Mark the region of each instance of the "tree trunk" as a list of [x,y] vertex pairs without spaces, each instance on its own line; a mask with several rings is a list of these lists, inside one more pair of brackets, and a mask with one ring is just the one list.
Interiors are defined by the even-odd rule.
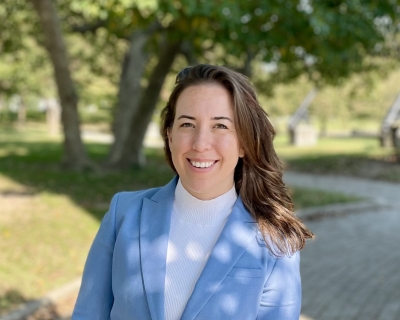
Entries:
[[25,105],[24,100],[21,95],[20,100],[20,101],[18,109],[18,125],[20,126],[24,126],[26,122],[26,103]]
[[[242,59],[243,61],[244,62],[242,67],[235,68],[235,72],[236,71],[244,75],[249,78],[251,78],[253,73],[252,70],[252,62],[255,58],[255,56],[250,49],[247,49],[246,51],[246,55],[245,59]],[[225,62],[226,63],[227,63],[226,59]]]
[[148,54],[146,54],[144,49],[150,36],[149,31],[139,30],[133,33],[130,40],[130,47],[124,58],[120,80],[118,99],[116,114],[113,126],[114,136],[114,141],[110,149],[106,165],[109,167],[117,167],[121,161],[129,134],[130,127],[133,116],[139,107],[141,90],[140,81],[143,75],[148,59]]
[[255,56],[251,50],[247,48],[246,57],[243,68],[242,73],[249,78],[253,77],[252,76],[252,69],[251,64],[255,57]]
[[193,48],[192,43],[188,41],[184,41],[181,46],[181,52],[185,57],[187,61],[188,65],[193,66],[199,64],[199,63],[195,56]]
[[43,31],[45,47],[49,53],[53,66],[58,93],[62,108],[61,115],[64,137],[64,152],[62,161],[64,165],[72,169],[81,170],[91,166],[90,162],[80,136],[80,129],[79,116],[77,110],[78,97],[76,93],[73,81],[70,74],[68,57],[56,10],[51,0],[31,0],[39,18]]
[[144,165],[144,156],[142,151],[143,147],[143,143],[147,127],[150,122],[158,101],[160,93],[166,77],[174,61],[177,54],[180,50],[180,42],[167,42],[165,47],[160,52],[159,61],[153,70],[147,87],[143,93],[140,102],[138,110],[135,113],[131,123],[129,137],[125,146],[124,151],[119,163],[122,168],[130,165]]

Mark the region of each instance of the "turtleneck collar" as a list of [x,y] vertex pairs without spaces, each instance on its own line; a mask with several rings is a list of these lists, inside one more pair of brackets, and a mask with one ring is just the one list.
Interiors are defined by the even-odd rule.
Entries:
[[210,200],[201,200],[191,195],[184,187],[179,178],[175,191],[174,211],[179,219],[195,224],[202,225],[212,225],[220,223],[228,217],[237,199],[236,191],[234,185],[232,187],[229,191],[214,199]]

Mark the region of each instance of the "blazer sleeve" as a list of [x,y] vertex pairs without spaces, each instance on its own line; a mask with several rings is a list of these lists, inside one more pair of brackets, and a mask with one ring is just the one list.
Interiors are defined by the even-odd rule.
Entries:
[[105,320],[109,319],[114,300],[112,289],[112,263],[114,247],[116,236],[116,228],[115,213],[118,200],[118,193],[112,199],[109,211],[105,215],[89,252],[82,277],[82,283],[72,317],[72,320],[89,320],[93,319],[100,320]]
[[290,257],[285,256],[277,258],[273,269],[264,286],[263,292],[259,308],[257,319],[262,320],[272,319],[277,320],[299,320],[301,305],[301,290],[300,267],[300,253],[298,251]]

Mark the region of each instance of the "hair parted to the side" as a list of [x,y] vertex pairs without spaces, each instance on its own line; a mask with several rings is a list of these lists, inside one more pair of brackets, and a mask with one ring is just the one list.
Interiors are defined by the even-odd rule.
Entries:
[[184,68],[177,76],[175,86],[167,104],[161,114],[161,134],[164,141],[164,147],[167,160],[172,169],[176,172],[172,159],[167,132],[173,126],[177,101],[181,93],[188,87],[203,84],[213,84],[220,85],[227,89],[232,97],[234,118],[238,141],[244,152],[244,157],[239,159],[234,175],[235,187],[245,206],[255,219],[267,245],[274,254],[279,255],[285,254],[289,255],[303,248],[307,239],[312,238],[313,234],[306,227],[294,214],[293,203],[286,187],[282,180],[283,172],[283,167],[274,149],[273,142],[275,131],[266,113],[260,105],[252,85],[247,77],[225,67],[201,64],[196,66]]

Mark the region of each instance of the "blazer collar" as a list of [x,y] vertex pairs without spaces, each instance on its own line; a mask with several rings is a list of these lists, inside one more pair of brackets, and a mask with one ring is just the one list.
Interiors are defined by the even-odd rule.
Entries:
[[176,177],[165,186],[161,188],[150,198],[144,198],[140,221],[140,252],[142,273],[146,295],[152,320],[164,320],[164,295],[166,264],[166,259],[171,216],[173,208],[174,193],[178,178]]

